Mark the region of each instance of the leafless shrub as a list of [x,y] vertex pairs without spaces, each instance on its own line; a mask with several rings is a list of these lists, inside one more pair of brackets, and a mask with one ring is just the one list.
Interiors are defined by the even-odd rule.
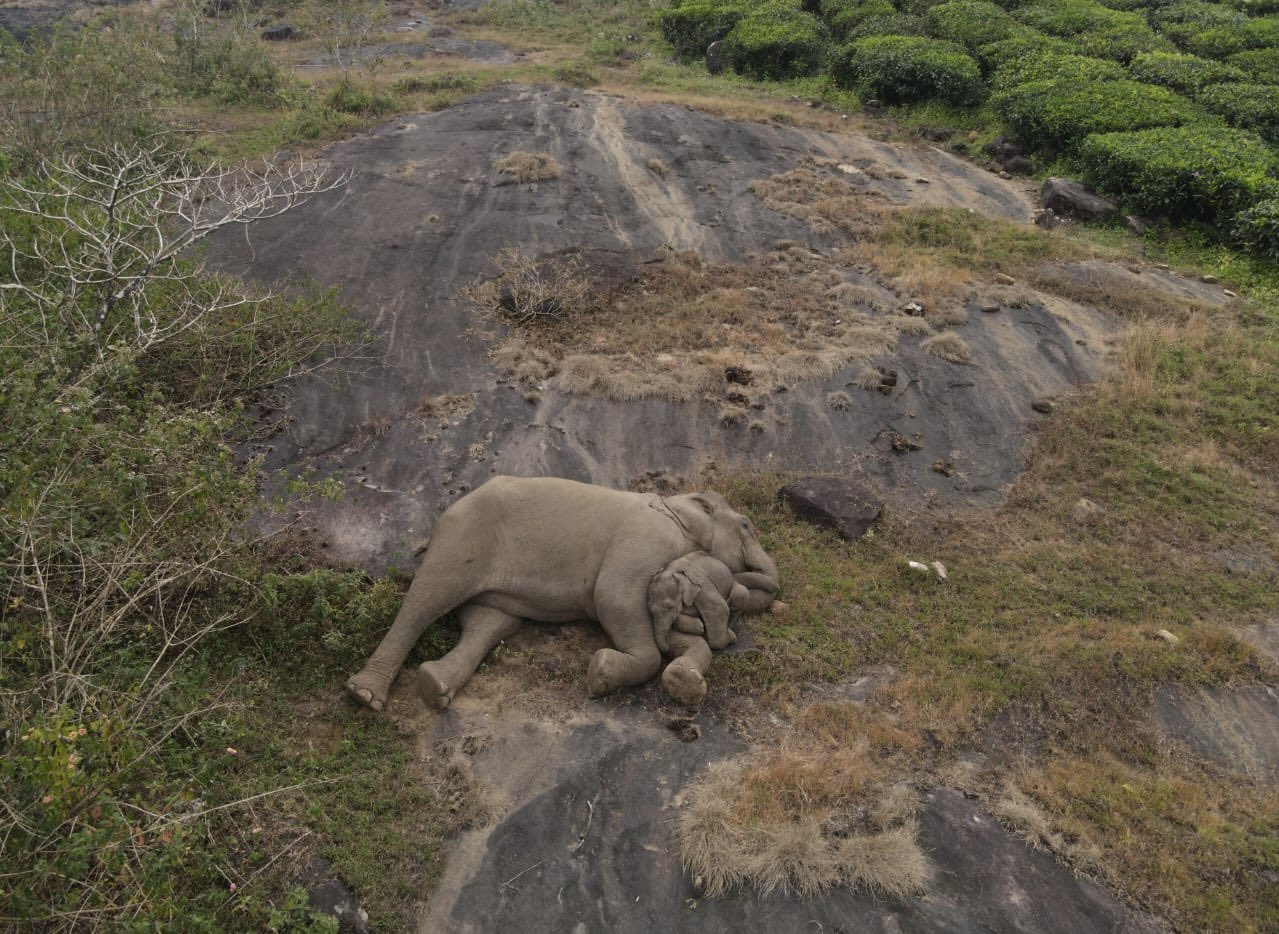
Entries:
[[841,391],[827,393],[826,400],[827,406],[834,410],[841,412],[848,411],[852,405],[852,401],[848,394]]
[[506,176],[499,184],[529,183],[557,178],[562,172],[560,164],[547,153],[537,152],[516,151],[496,161],[493,166],[501,175]]
[[532,257],[519,247],[503,249],[495,259],[499,272],[498,277],[464,287],[460,294],[474,305],[498,314],[518,325],[528,326],[551,320],[564,320],[588,310],[594,302],[593,290],[584,259],[577,253],[559,254],[540,259]]
[[921,342],[921,348],[932,355],[952,363],[965,364],[969,363],[971,359],[971,351],[966,342],[958,335],[951,331],[947,331],[935,335]]

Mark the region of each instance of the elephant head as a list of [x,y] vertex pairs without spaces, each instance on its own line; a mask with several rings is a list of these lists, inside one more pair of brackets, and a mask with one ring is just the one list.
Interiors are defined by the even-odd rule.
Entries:
[[748,517],[733,510],[722,496],[713,492],[697,492],[667,498],[665,502],[690,538],[734,572],[735,579],[750,591],[750,599],[741,609],[745,612],[757,612],[766,608],[780,587],[776,565],[761,545],[754,525]]

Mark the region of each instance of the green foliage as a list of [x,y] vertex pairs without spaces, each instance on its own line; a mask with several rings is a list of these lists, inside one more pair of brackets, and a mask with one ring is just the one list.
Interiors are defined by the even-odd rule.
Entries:
[[1277,157],[1257,136],[1241,130],[1207,127],[1166,127],[1133,132],[1104,133],[1088,137],[1079,149],[1079,161],[1089,182],[1101,189],[1121,196],[1137,210],[1148,214],[1175,218],[1200,218],[1212,221],[1227,220],[1263,196],[1272,196]]
[[176,81],[181,91],[192,96],[213,98],[223,103],[279,104],[287,82],[284,73],[268,54],[262,39],[246,28],[236,28],[224,33],[211,34],[204,18],[194,9],[179,17],[174,30]]
[[971,51],[1008,38],[1013,31],[1014,21],[1003,9],[985,0],[953,0],[928,9],[925,17],[932,35],[961,44]]
[[1144,19],[1140,15],[1112,10],[1092,0],[1036,0],[1017,9],[1012,15],[1020,22],[1051,36],[1068,37],[1100,31],[1122,25],[1144,24]]
[[1002,116],[1020,137],[1035,146],[1051,150],[1073,150],[1089,134],[1167,126],[1180,126],[1206,120],[1203,111],[1190,101],[1167,89],[1131,81],[1098,81],[1082,83],[1071,80],[1031,82],[998,94],[995,103]]
[[1135,20],[1080,34],[1073,37],[1072,42],[1079,51],[1086,55],[1111,59],[1126,63],[1142,52],[1163,51],[1173,51],[1175,47],[1168,40],[1152,31],[1142,20]]
[[1204,89],[1197,98],[1208,110],[1221,116],[1233,127],[1251,130],[1272,141],[1279,139],[1279,86],[1245,83],[1215,84]]
[[1224,63],[1191,55],[1165,52],[1137,54],[1128,68],[1134,79],[1171,88],[1182,93],[1193,94],[1208,85],[1226,81],[1246,81],[1246,76],[1240,69]]
[[1246,20],[1240,23],[1198,31],[1186,37],[1185,46],[1192,53],[1211,58],[1225,58],[1243,51],[1279,47],[1279,17],[1266,17]]
[[1035,30],[1023,28],[1006,39],[983,46],[975,53],[980,62],[988,72],[1004,65],[1027,58],[1051,54],[1056,55],[1069,55],[1078,54],[1076,47],[1061,38],[1047,36]]
[[1202,0],[1180,0],[1174,3],[1151,10],[1148,15],[1149,22],[1162,34],[1179,46],[1184,48],[1194,36],[1206,30],[1222,27],[1235,27],[1247,21],[1247,17],[1222,4],[1206,2]]
[[980,100],[983,90],[978,64],[961,47],[946,41],[915,37],[881,36],[859,40],[841,49],[835,54],[831,67],[831,76],[836,83],[844,87],[861,87],[891,103],[902,103],[935,99],[955,105],[973,104]]
[[826,22],[833,35],[842,39],[852,38],[849,34],[870,19],[881,19],[898,15],[896,7],[888,0],[827,0],[822,4],[820,12],[822,19]]
[[844,29],[842,37],[847,41],[877,36],[925,36],[929,33],[926,21],[922,16],[901,12],[889,14],[870,16]]
[[587,88],[599,84],[599,78],[589,65],[583,62],[572,61],[560,64],[554,69],[553,74],[556,80],[566,85],[581,88]]
[[658,14],[657,20],[662,36],[674,49],[678,56],[688,59],[702,58],[711,43],[725,38],[746,12],[747,6],[737,0],[683,0],[672,5]]
[[1258,203],[1241,212],[1235,219],[1232,232],[1235,238],[1251,250],[1274,262],[1279,262],[1279,198],[1272,198]]
[[324,96],[323,103],[329,109],[339,114],[366,116],[378,116],[389,112],[395,108],[396,102],[392,95],[373,82],[357,80],[348,74],[331,87]]
[[1123,67],[1116,62],[1067,53],[1046,52],[1038,55],[1028,55],[1011,60],[997,69],[991,79],[992,89],[1003,90],[1038,81],[1057,80],[1079,84],[1100,80],[1120,80],[1127,77]]
[[1279,84],[1279,47],[1263,48],[1239,52],[1229,56],[1227,62],[1245,72],[1256,81],[1273,84]]
[[393,84],[392,89],[396,94],[437,93],[445,91],[472,91],[479,85],[473,76],[463,74],[443,73],[426,76],[411,76],[399,79]]
[[826,32],[818,18],[784,0],[770,0],[746,13],[734,26],[725,40],[725,56],[735,71],[757,79],[784,79],[812,74],[820,67],[827,43]]

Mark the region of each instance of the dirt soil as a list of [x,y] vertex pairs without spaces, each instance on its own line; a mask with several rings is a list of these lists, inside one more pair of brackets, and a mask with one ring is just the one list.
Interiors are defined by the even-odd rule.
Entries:
[[[341,478],[347,495],[314,515],[317,534],[334,561],[370,568],[405,567],[444,507],[494,474],[565,476],[624,488],[647,475],[664,473],[694,483],[709,469],[746,467],[858,474],[900,508],[995,504],[1017,472],[1035,403],[1070,391],[1101,374],[1112,324],[1104,314],[1064,302],[1010,304],[997,314],[981,314],[979,294],[957,332],[972,351],[969,364],[950,363],[920,349],[921,337],[903,335],[878,365],[898,373],[890,393],[853,386],[863,362],[840,368],[827,378],[789,384],[731,420],[716,405],[645,399],[624,404],[559,389],[554,378],[534,387],[504,375],[489,361],[505,330],[459,298],[460,287],[496,273],[493,256],[511,246],[539,256],[573,248],[628,255],[641,262],[665,248],[695,252],[708,263],[744,263],[782,241],[795,241],[824,256],[848,239],[837,230],[818,235],[800,219],[767,208],[748,185],[820,160],[826,173],[847,177],[837,166],[857,166],[862,189],[891,203],[956,206],[1026,223],[1033,207],[1024,184],[1004,181],[942,152],[775,125],[734,123],[677,105],[635,106],[605,95],[571,90],[511,87],[476,97],[446,111],[398,120],[330,150],[334,170],[355,172],[350,186],[254,229],[251,242],[229,237],[216,247],[227,268],[265,282],[334,284],[378,338],[371,362],[344,383],[316,380],[298,388],[279,434],[262,448],[269,466]],[[492,165],[513,151],[546,152],[562,166],[560,177],[531,184],[507,184]],[[423,402],[468,394],[475,406],[458,417],[423,417]],[[652,159],[664,164],[664,178],[649,168]]]

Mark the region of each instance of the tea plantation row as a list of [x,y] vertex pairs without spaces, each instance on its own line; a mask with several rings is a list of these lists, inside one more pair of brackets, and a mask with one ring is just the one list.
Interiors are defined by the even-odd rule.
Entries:
[[835,85],[893,105],[935,101],[957,107],[993,106],[1012,133],[1047,159],[1065,159],[1098,188],[1121,198],[1136,212],[1179,220],[1199,220],[1275,258],[1279,253],[1279,0],[1234,0],[1233,5],[1190,0],[1161,3],[1157,0],[1001,0],[953,0],[939,4],[920,0],[677,0],[658,15],[662,33],[683,59],[701,58],[711,43],[722,39],[724,59],[733,70],[755,79],[784,79],[824,73]]

